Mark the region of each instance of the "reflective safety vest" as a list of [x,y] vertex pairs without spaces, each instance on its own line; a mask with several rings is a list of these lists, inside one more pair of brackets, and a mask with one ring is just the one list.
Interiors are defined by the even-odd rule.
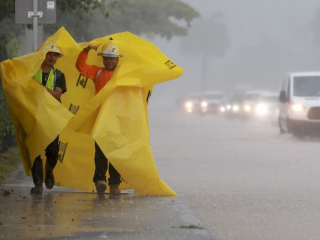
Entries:
[[[55,73],[56,71],[53,67],[49,74],[46,80],[47,80],[46,85],[46,87],[52,90],[54,90],[54,86],[56,81],[56,75]],[[42,84],[42,69],[40,68],[34,77],[34,79],[38,81],[38,82]]]

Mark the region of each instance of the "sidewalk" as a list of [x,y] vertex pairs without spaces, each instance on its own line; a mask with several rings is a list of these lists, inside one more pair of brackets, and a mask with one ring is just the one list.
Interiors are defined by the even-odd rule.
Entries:
[[[119,196],[113,196],[106,194],[102,197],[92,193],[82,192],[56,187],[51,190],[44,189],[42,196],[31,195],[30,190],[33,185],[31,177],[26,176],[21,165],[0,187],[0,239],[101,239],[122,240],[126,239],[135,240],[171,240],[176,239],[205,240],[214,239],[211,235],[192,214],[186,206],[177,198],[135,196],[129,191]],[[9,195],[2,194],[5,190],[9,191]]]

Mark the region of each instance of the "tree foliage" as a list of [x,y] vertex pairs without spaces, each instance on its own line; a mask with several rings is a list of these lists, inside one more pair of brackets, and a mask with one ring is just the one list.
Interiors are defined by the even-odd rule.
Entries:
[[105,7],[106,1],[107,0],[81,0],[83,1],[75,0],[57,0],[57,6],[59,11],[63,13],[68,13],[75,12],[79,14],[79,16],[85,13],[91,13],[92,11],[93,10],[98,9],[103,13],[104,13],[107,18],[108,14]]
[[109,9],[109,18],[100,23],[104,30],[109,32],[109,33],[121,31],[130,31],[138,35],[145,34],[150,35],[154,34],[169,39],[173,36],[182,36],[187,34],[188,27],[193,19],[199,16],[199,13],[194,10],[193,8],[179,0],[160,0],[156,1],[142,0],[133,0],[129,1],[121,1],[113,3],[112,2],[107,4],[107,9]]
[[57,16],[57,23],[53,26],[45,25],[45,32],[50,35],[63,25],[77,41],[87,41],[99,37],[111,34],[116,32],[129,31],[137,35],[145,34],[149,36],[156,35],[169,39],[173,36],[181,36],[186,35],[191,22],[195,18],[200,15],[193,8],[179,0],[159,0],[155,1],[143,0],[130,0],[116,1],[112,0],[92,1],[84,1],[80,4],[78,0],[57,0],[58,9]]
[[[11,135],[14,131],[13,132],[13,127],[10,116],[5,99],[4,94],[2,87],[2,85],[0,85],[0,153],[2,152],[3,144],[4,144],[3,140],[6,136]],[[13,38],[9,43],[5,35],[1,34],[3,35],[0,35],[0,61],[7,59],[10,56],[14,56],[14,54],[17,54],[16,50],[19,49],[16,45],[18,40]],[[1,81],[1,76],[0,79]]]
[[1,0],[0,3],[0,23],[3,19],[7,18],[10,18],[14,16],[15,8],[15,0]]
[[[186,34],[192,20],[199,16],[199,13],[189,5],[178,0],[158,0],[156,1],[144,0],[56,0],[57,12],[57,20],[56,24],[44,25],[44,30],[47,36],[51,35],[63,25],[77,41],[85,41],[116,32],[129,31],[135,34],[139,35],[143,34],[148,35],[159,35],[168,39],[174,36],[182,36]],[[15,24],[14,18],[15,4],[15,0],[1,0],[0,5],[0,24],[5,21],[8,28],[13,27],[15,35],[22,31],[23,25]]]

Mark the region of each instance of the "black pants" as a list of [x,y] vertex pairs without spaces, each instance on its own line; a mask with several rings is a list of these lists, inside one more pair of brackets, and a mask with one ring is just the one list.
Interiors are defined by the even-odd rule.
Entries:
[[[50,170],[51,171],[53,170],[57,163],[59,151],[59,135],[55,140],[48,145],[45,151],[46,159],[47,159],[46,166],[46,171]],[[40,155],[35,158],[33,165],[31,169],[32,173],[33,181],[36,187],[42,187],[43,175],[43,165],[41,157],[41,155]]]
[[[96,183],[99,179],[100,180],[106,181],[106,174],[108,167],[108,160],[105,156],[96,142],[95,143],[95,173],[92,181]],[[117,170],[115,169],[111,163],[109,163],[109,173],[110,177],[108,180],[108,185],[116,184],[120,184],[121,182],[120,177],[121,177]]]
[[56,165],[58,160],[59,154],[59,134],[56,139],[51,143],[50,143],[46,149],[46,153],[45,153],[47,160],[47,161],[52,168],[54,168]]
[[[57,136],[57,138],[52,142],[48,145],[45,151],[46,158],[48,163],[52,168],[53,169],[56,165],[58,160],[59,152],[59,136]],[[41,155],[40,155],[35,158],[37,159],[41,159]]]

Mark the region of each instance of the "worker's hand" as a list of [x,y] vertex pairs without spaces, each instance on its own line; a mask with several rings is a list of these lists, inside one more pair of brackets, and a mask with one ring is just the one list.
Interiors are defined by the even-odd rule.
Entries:
[[89,44],[85,49],[84,47],[84,51],[88,52],[92,49],[92,45]]

